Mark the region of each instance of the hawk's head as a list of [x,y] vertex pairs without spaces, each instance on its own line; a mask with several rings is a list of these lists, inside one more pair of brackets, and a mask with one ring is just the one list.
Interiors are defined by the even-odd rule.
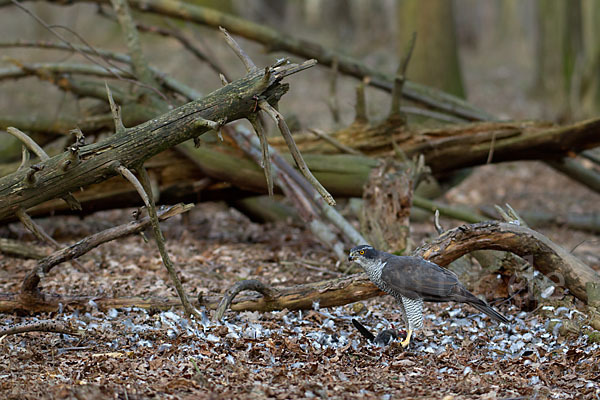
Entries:
[[354,261],[361,265],[370,264],[375,261],[378,256],[378,251],[373,248],[372,246],[368,245],[361,245],[351,249],[349,255],[348,259],[350,262]]

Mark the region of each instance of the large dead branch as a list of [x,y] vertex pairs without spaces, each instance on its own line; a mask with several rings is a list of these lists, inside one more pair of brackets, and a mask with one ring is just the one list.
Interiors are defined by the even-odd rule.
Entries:
[[[259,166],[244,156],[243,152],[229,146],[207,144],[195,149],[193,143],[186,143],[179,145],[188,157],[182,157],[173,150],[167,150],[147,161],[145,165],[151,175],[158,177],[162,204],[171,204],[179,202],[231,200],[268,192],[264,175]],[[377,159],[368,157],[344,154],[334,154],[326,155],[305,153],[304,157],[310,169],[318,180],[336,197],[360,197],[370,172],[377,164]],[[74,193],[75,198],[81,203],[83,210],[80,214],[88,214],[99,210],[138,206],[142,204],[132,187],[120,179],[115,177]],[[599,223],[594,215],[574,215],[566,217],[547,215],[542,218],[524,212],[525,219],[534,227],[546,224],[564,225],[583,230],[598,231]],[[434,211],[439,208],[443,214],[468,223],[478,222],[488,219],[496,214],[486,212],[487,218],[475,213],[452,209],[445,205],[415,195],[414,206]],[[56,199],[40,204],[27,211],[32,216],[72,213],[63,201]],[[0,165],[0,176],[4,170],[15,171],[19,163]],[[293,162],[290,155],[282,154],[289,164]],[[222,181],[228,182],[230,186],[223,186]]]
[[[371,126],[360,124],[354,124],[330,134],[336,140],[370,156],[394,156],[394,143],[408,156],[424,154],[427,165],[431,167],[434,173],[446,172],[465,167],[493,162],[539,159],[557,159],[591,148],[600,146],[600,119],[593,119],[563,126],[558,126],[542,122],[490,122],[463,124],[438,128],[410,128],[387,119],[383,124]],[[321,153],[332,154],[339,153],[339,149],[308,133],[294,136],[299,148],[304,153]],[[276,138],[271,142],[274,147],[279,148],[283,146],[282,139]],[[489,160],[490,151],[494,156]]]
[[[509,251],[521,256],[532,262],[537,269],[582,300],[587,302],[587,295],[585,289],[586,282],[600,282],[600,276],[588,266],[538,232],[512,223],[494,222],[485,222],[476,224],[462,226],[446,232],[436,240],[417,249],[413,254],[430,260],[444,267],[459,257],[472,251],[487,249]],[[339,306],[381,295],[381,291],[372,284],[364,274],[345,277],[279,289],[268,298],[257,296],[239,296],[231,304],[231,310],[268,311],[286,309],[311,309],[316,302],[322,307]],[[69,297],[56,295],[45,295],[46,303],[24,304],[16,294],[1,294],[0,299],[0,312],[12,312],[18,309],[29,311],[53,311],[59,308],[59,303],[76,307],[89,307],[90,296]],[[117,299],[93,297],[94,302],[101,308],[126,307],[132,306],[165,309],[181,304],[175,299],[139,298],[121,298]],[[201,297],[199,305],[216,310],[221,298],[217,296]]]
[[27,170],[15,172],[0,179],[0,221],[10,218],[19,207],[27,209],[43,202],[75,191],[90,184],[103,181],[116,174],[114,166],[118,163],[124,167],[135,169],[148,159],[166,149],[195,137],[210,129],[205,121],[232,121],[249,115],[255,107],[255,96],[261,97],[274,104],[287,90],[287,85],[280,83],[281,79],[297,70],[298,66],[293,63],[270,70],[266,73],[262,70],[252,73],[214,92],[202,99],[191,102],[138,126],[127,129],[123,134],[116,134],[100,142],[81,147],[78,154],[80,162],[76,165],[66,168],[66,161],[71,157],[68,151],[38,164],[41,169],[30,176]]

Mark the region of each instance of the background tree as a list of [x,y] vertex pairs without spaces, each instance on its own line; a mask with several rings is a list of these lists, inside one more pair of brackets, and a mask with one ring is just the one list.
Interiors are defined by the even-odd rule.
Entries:
[[429,85],[461,97],[465,97],[465,91],[462,80],[454,17],[454,1],[432,0],[424,2],[417,0],[399,0],[397,4],[398,40],[398,54],[402,53],[413,32],[417,32],[417,41],[407,73],[410,78],[417,82]]

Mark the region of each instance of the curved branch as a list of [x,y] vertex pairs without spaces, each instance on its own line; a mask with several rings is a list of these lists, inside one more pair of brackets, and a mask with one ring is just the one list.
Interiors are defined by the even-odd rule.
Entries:
[[277,295],[278,291],[265,284],[260,281],[253,279],[249,280],[245,280],[237,282],[227,290],[218,306],[214,315],[214,321],[221,321],[225,312],[229,307],[235,297],[241,292],[247,290],[255,291],[261,293],[267,300],[271,299]]
[[490,221],[469,225],[464,225],[446,232],[433,242],[422,246],[415,250],[414,255],[428,259],[442,266],[447,265],[459,257],[476,250],[499,250],[511,252],[529,261],[538,270],[560,285],[567,287],[576,297],[587,303],[586,282],[600,282],[600,275],[587,265],[567,251],[540,233],[529,228],[510,223]]

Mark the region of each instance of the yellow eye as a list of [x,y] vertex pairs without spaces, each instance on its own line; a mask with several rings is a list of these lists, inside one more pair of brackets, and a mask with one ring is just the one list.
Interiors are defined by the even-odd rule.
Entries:
[[360,250],[359,253],[359,254],[364,255],[364,250]]

